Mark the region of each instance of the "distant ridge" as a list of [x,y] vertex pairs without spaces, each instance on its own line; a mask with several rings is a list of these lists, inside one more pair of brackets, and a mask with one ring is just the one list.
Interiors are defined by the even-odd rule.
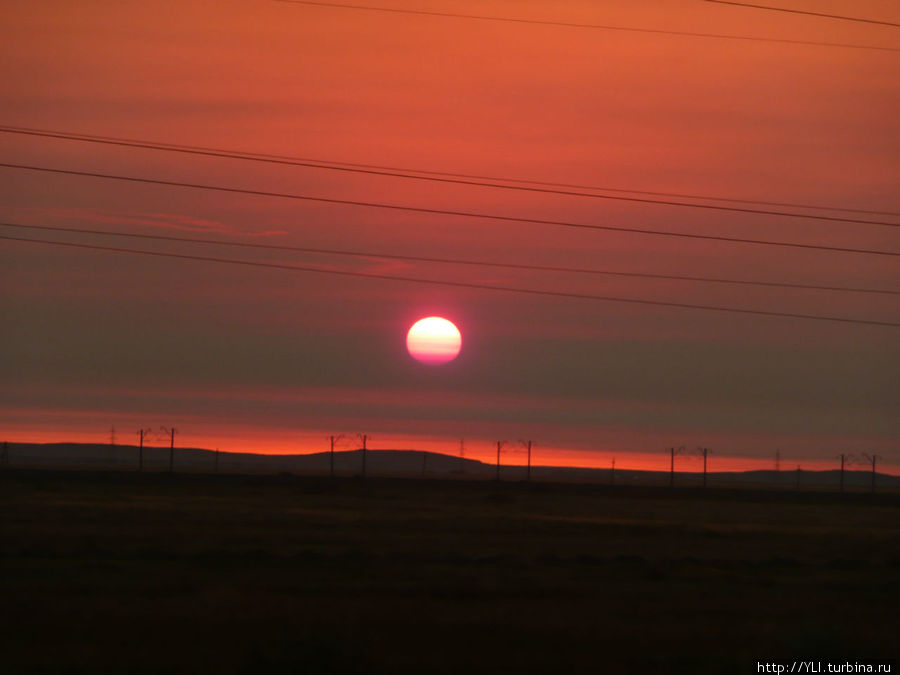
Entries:
[[[108,468],[113,469],[138,468],[139,446],[124,445],[69,443],[34,444],[30,443],[9,443],[9,466],[40,466]],[[243,470],[274,472],[291,471],[310,473],[327,473],[330,469],[331,456],[328,451],[306,454],[269,455],[254,453],[217,451],[199,448],[175,447],[174,452],[174,468],[189,471],[209,471],[215,469],[218,455],[218,469],[231,472]],[[458,472],[482,473],[495,469],[477,460],[461,458],[445,454],[404,449],[368,449],[367,454],[367,472],[421,473],[424,454],[426,472],[436,474]],[[334,453],[335,471],[344,474],[361,472],[362,450],[339,450]],[[168,470],[170,451],[168,447],[144,445],[144,468],[151,471]]]
[[[270,455],[176,447],[174,453],[174,471],[209,473],[217,471],[224,473],[293,473],[313,475],[329,475],[331,458],[329,451],[307,454]],[[31,443],[8,443],[9,467],[137,470],[139,448],[133,445],[66,443],[35,444]],[[486,479],[496,477],[496,465],[446,454],[408,449],[369,449],[366,453],[366,473],[370,475],[424,476],[439,477],[463,476]],[[797,471],[752,470],[740,472],[708,472],[707,479],[711,485],[749,484],[794,487],[797,481]],[[531,466],[532,479],[541,481],[610,483],[611,469],[549,466]],[[668,484],[670,472],[622,469],[615,469],[615,482],[626,484]],[[334,469],[336,475],[348,476],[362,474],[362,450],[334,451]],[[800,470],[800,487],[837,487],[841,478],[838,470],[811,471]],[[154,472],[167,471],[169,466],[169,447],[144,446],[144,470]],[[857,491],[871,487],[871,471],[854,470],[844,472],[844,485]],[[695,472],[675,472],[675,485],[693,486],[702,484],[702,474]],[[501,479],[509,481],[525,480],[525,466],[501,466]],[[900,487],[900,476],[876,472],[876,488]]]

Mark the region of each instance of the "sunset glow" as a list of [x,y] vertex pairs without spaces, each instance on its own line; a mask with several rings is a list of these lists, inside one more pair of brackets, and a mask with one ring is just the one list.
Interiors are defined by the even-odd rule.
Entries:
[[[897,28],[714,3],[394,1],[392,11],[296,3],[178,3],[178,22],[144,2],[111,3],[9,3],[4,16],[5,86],[0,88],[3,226],[0,256],[5,387],[0,392],[0,422],[9,440],[105,439],[114,424],[123,443],[141,427],[175,426],[184,445],[288,453],[299,438],[310,452],[331,433],[370,433],[385,444],[454,448],[463,436],[488,456],[496,439],[533,438],[541,463],[649,464],[671,445],[712,447],[715,466],[750,460],[770,465],[777,449],[793,464],[833,466],[841,452],[877,454],[885,471],[900,464],[896,231],[873,222],[898,224]],[[854,3],[854,13],[898,23],[898,3],[868,0]]]

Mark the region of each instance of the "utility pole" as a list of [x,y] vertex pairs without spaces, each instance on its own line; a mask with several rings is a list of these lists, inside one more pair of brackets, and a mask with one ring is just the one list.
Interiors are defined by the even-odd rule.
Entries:
[[708,451],[707,447],[702,449],[703,457],[703,480],[702,484],[704,488],[707,486],[707,461]]
[[532,441],[528,439],[527,446],[527,465],[526,480],[530,482],[531,476],[531,463],[532,445]]
[[610,484],[613,485],[615,484],[615,457],[613,457],[611,461],[611,463]]
[[531,439],[527,441],[519,440],[519,443],[526,449],[527,453],[526,476],[526,481],[530,481],[531,477],[531,465],[532,443]]
[[843,452],[840,456],[841,463],[840,467],[840,483],[839,481],[840,488],[840,492],[844,493],[844,482],[845,460],[845,455]]
[[875,491],[876,469],[876,462],[877,456],[873,454],[872,457],[872,476],[871,489],[874,494]]
[[871,490],[874,494],[875,491],[876,479],[876,466],[877,456],[873,453],[870,457],[867,453],[862,456],[866,459],[871,461],[872,470],[871,475]]
[[170,446],[169,469],[169,473],[174,473],[174,441],[176,430],[174,427],[170,431]]
[[145,430],[143,428],[139,430],[139,456],[138,471],[141,472],[143,471],[143,447]]
[[500,481],[500,455],[502,446],[505,444],[505,441],[497,441],[496,445],[497,449],[496,475],[495,481]]
[[336,439],[334,435],[330,435],[330,470],[329,474],[332,479],[334,476],[334,448]]
[[671,446],[670,451],[670,487],[674,487],[674,464],[675,448]]
[[362,461],[362,475],[364,479],[366,476],[366,465],[367,443],[367,435],[361,435],[362,445],[361,455]]

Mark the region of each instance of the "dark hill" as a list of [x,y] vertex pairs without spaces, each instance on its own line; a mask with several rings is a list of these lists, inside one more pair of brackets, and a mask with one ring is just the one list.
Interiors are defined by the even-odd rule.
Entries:
[[[297,473],[326,475],[330,472],[331,456],[329,452],[287,455],[266,455],[251,453],[221,452],[205,449],[176,447],[174,451],[174,471],[199,472]],[[46,444],[8,443],[8,464],[14,467],[52,468],[138,469],[139,448],[132,445],[61,443]],[[440,476],[465,475],[475,478],[493,478],[496,474],[496,466],[479,461],[445,454],[407,449],[379,449],[366,451],[366,473],[372,475],[417,475]],[[782,471],[758,471],[740,472],[709,472],[707,479],[709,484],[737,486],[742,484],[795,487],[799,478],[800,487],[838,487],[840,479],[839,471]],[[595,482],[608,483],[613,479],[609,469],[542,466],[532,466],[531,475],[534,480],[561,482]],[[669,484],[669,472],[617,469],[614,478],[616,484]],[[334,471],[341,475],[362,474],[362,451],[357,449],[334,452]],[[164,471],[169,469],[170,452],[168,447],[144,446],[144,470]],[[871,487],[871,471],[845,471],[844,485],[857,491]],[[702,485],[702,473],[676,472],[675,485],[696,486]],[[508,481],[524,480],[527,472],[523,466],[501,466],[501,478]],[[875,479],[878,487],[900,487],[900,477],[878,472]]]

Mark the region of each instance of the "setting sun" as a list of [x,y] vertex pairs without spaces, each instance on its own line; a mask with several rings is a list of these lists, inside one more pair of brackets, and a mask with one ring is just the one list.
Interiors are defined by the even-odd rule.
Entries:
[[423,363],[430,365],[438,365],[451,361],[457,357],[461,348],[461,335],[459,330],[452,322],[440,317],[433,316],[419,320],[409,329],[406,340],[407,348],[411,356]]

